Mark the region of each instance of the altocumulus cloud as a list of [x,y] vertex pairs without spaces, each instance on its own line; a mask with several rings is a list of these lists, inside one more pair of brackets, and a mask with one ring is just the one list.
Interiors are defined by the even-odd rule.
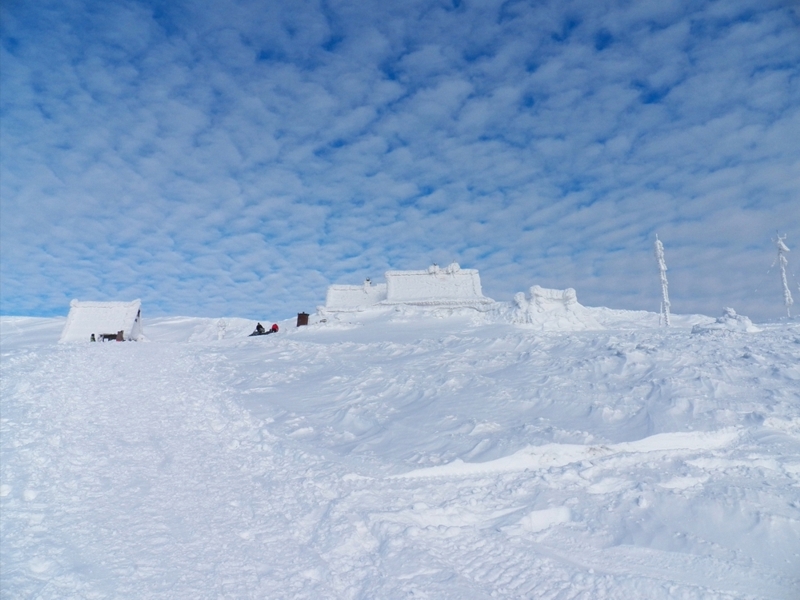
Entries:
[[11,1],[2,8],[0,239],[3,314],[64,315],[69,299],[143,298],[148,313],[281,318],[322,303],[327,285],[379,277],[386,268],[420,268],[453,260],[481,271],[485,294],[502,301],[533,284],[576,288],[583,304],[657,311],[660,291],[652,246],[656,232],[665,243],[674,311],[717,314],[725,304],[758,319],[782,315],[781,291],[770,239],[778,228],[798,251],[789,268],[800,276],[800,18],[793,3],[766,0],[601,2],[432,1],[230,2],[45,1],[32,3]]

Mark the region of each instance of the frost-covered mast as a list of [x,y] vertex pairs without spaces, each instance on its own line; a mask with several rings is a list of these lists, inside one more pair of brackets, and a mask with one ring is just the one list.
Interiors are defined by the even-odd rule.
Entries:
[[655,249],[655,255],[659,264],[661,285],[662,289],[662,299],[660,316],[663,317],[663,322],[665,326],[670,327],[670,303],[668,293],[668,282],[666,274],[667,268],[665,260],[663,245],[656,234],[656,240],[654,245]]
[[774,240],[778,249],[778,262],[780,267],[784,294],[784,303],[787,310],[787,316],[790,316],[790,310],[793,303],[793,299],[789,287],[786,272],[786,266],[788,265],[788,261],[785,256],[790,250],[785,243],[786,235],[782,236],[776,234],[776,239]]

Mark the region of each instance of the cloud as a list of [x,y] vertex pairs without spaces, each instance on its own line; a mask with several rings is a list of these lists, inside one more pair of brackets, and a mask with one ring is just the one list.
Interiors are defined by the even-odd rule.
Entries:
[[321,304],[328,284],[377,279],[389,268],[423,268],[433,261],[480,269],[486,294],[503,301],[533,284],[576,288],[583,304],[658,310],[660,290],[652,246],[656,231],[666,246],[674,311],[716,314],[724,304],[757,319],[784,314],[770,239],[777,229],[800,242],[800,132],[798,15],[780,2],[626,3],[430,2],[224,2],[204,3],[72,2],[16,4],[4,9],[0,110],[0,291],[3,314],[65,314],[69,299],[143,298],[148,314],[233,315],[277,319]]

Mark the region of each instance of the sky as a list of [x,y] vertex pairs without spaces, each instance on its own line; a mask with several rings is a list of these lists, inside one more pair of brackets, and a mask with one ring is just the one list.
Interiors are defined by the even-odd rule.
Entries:
[[469,0],[227,1],[9,0],[0,7],[0,310],[5,315],[66,316],[70,300],[143,300],[143,314],[280,319],[324,304],[327,285],[381,280],[389,269],[424,269],[433,263],[479,269],[485,295],[501,302],[530,287],[575,288],[583,305],[659,311],[661,288],[653,246],[656,234],[664,244],[673,313],[719,315],[726,305],[758,321],[786,315],[774,236],[786,234],[789,285],[800,309],[800,5],[788,0],[505,1]]

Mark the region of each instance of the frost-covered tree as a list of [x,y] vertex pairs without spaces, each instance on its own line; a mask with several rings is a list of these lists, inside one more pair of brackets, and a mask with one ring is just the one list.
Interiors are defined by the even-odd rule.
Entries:
[[793,303],[793,299],[789,287],[786,272],[788,261],[785,254],[791,251],[785,243],[786,235],[776,235],[775,241],[778,251],[778,256],[777,261],[780,267],[784,296],[784,303],[787,310],[787,316],[790,316],[790,310]]
[[663,324],[668,327],[670,326],[670,303],[668,293],[668,282],[666,274],[667,268],[665,260],[664,249],[663,245],[656,234],[655,249],[655,255],[658,261],[659,265],[662,294],[661,310],[660,315],[663,320]]

